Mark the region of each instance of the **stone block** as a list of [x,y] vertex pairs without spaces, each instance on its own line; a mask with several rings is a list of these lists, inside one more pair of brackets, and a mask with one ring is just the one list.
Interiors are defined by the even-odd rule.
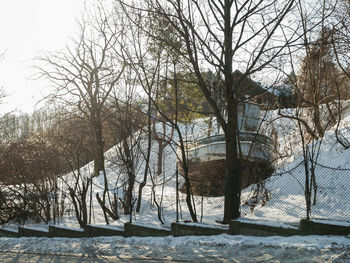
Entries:
[[124,229],[125,237],[138,236],[144,237],[151,236],[166,236],[171,235],[171,233],[170,229],[168,229],[161,227],[151,227],[140,225],[130,223],[126,223],[124,226]]
[[309,235],[349,235],[350,233],[350,225],[343,225],[336,223],[332,224],[331,222],[323,222],[325,223],[319,222],[320,221],[315,222],[311,220],[302,219],[300,222],[300,226],[302,231]]
[[51,237],[51,236],[48,229],[39,228],[25,227],[18,227],[18,233],[19,237]]
[[121,228],[109,226],[103,226],[91,225],[87,225],[85,226],[85,230],[86,234],[90,237],[107,236],[124,236],[124,230]]
[[176,223],[172,223],[171,226],[171,231],[173,236],[178,236],[197,235],[195,236],[202,235],[208,236],[213,235],[217,235],[229,232],[229,228],[226,226],[216,226],[199,223],[189,223],[180,222]]
[[259,224],[249,223],[232,220],[230,223],[229,228],[229,233],[233,235],[238,235],[259,236],[285,236],[302,235],[303,233],[300,229],[296,228],[289,228],[274,226]]
[[18,230],[10,229],[0,228],[0,237],[19,237]]
[[56,225],[49,225],[49,231],[51,236],[54,237],[61,237],[76,238],[80,238],[89,236],[85,233],[84,229],[78,229],[64,227]]

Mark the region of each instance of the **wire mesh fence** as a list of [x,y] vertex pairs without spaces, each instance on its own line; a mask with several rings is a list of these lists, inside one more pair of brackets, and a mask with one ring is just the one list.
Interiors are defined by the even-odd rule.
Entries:
[[315,177],[316,179],[315,184],[312,190],[313,194],[311,202],[311,217],[329,220],[350,221],[350,197],[349,193],[350,187],[350,169],[345,169],[333,167],[329,167],[322,164],[316,163],[315,166]]
[[[242,218],[261,221],[295,224],[307,216],[306,195],[306,181],[305,162],[301,161],[286,171],[272,173],[270,177],[257,183],[253,184],[242,190],[241,197],[241,214]],[[208,184],[198,184],[204,194],[198,194],[198,189],[187,198],[184,178],[180,175],[174,175],[173,180],[169,180],[163,184],[159,183],[155,190],[143,193],[145,202],[142,213],[135,213],[134,221],[148,220],[152,217],[156,220],[166,224],[177,221],[194,221],[189,212],[188,203],[190,202],[195,213],[196,221],[212,224],[218,223],[223,219],[224,209],[224,198],[222,189],[216,185],[210,192],[206,191]],[[316,219],[350,222],[350,169],[344,169],[326,166],[318,163],[314,163],[315,180],[309,189],[311,194],[310,219]]]
[[[314,170],[315,179],[307,178],[304,159],[296,164],[283,171],[279,170],[266,179],[250,185],[242,190],[241,197],[241,217],[247,219],[261,221],[295,224],[307,216],[306,193],[306,180],[309,179],[310,205],[310,219],[350,222],[350,169],[345,169],[334,167],[330,167],[320,163],[314,163],[307,166],[309,171]],[[162,224],[169,225],[173,222],[180,221],[194,221],[215,224],[223,220],[224,210],[223,181],[219,180],[209,182],[204,179],[196,182],[192,179],[191,195],[187,197],[184,177],[179,173],[169,170],[159,176],[151,176],[143,190],[140,210],[136,212],[139,186],[140,182],[136,182],[133,193],[131,218],[123,209],[122,202],[118,202],[118,209],[122,222],[129,221],[147,224]],[[96,192],[103,192],[103,182],[98,183],[96,178],[91,187],[94,193],[87,192],[87,201],[91,200],[91,206],[88,201],[88,207],[92,208],[91,216],[89,208],[88,223],[104,223],[100,206],[95,199]],[[65,215],[74,218],[74,208],[69,200],[68,194],[62,185],[58,192],[65,195],[65,199],[69,205],[65,207]],[[189,202],[192,206],[194,216],[189,213]],[[122,193],[117,193],[117,200],[122,199]],[[19,201],[23,199],[19,198],[15,203],[18,209]],[[3,191],[11,188],[3,186]]]

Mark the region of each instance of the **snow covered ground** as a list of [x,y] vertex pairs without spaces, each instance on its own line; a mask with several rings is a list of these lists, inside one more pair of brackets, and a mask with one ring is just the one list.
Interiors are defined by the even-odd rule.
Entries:
[[[253,209],[245,204],[249,203],[252,194],[252,190],[255,186],[249,187],[242,192],[242,217],[247,219],[266,222],[274,222],[296,224],[306,215],[304,192],[304,169],[303,165],[298,166],[302,160],[296,123],[292,120],[278,118],[273,123],[273,128],[277,135],[280,152],[289,151],[289,156],[278,161],[278,169],[273,177],[268,180],[265,185],[270,194],[270,200],[266,203],[260,202]],[[316,171],[318,188],[317,193],[318,198],[316,204],[312,206],[312,217],[338,221],[350,221],[350,179],[350,170],[333,170],[317,166]],[[175,173],[176,155],[172,147],[168,146],[164,151],[163,174],[157,179],[156,198],[162,205],[162,216],[167,226],[176,219],[176,202]],[[321,143],[320,153],[318,163],[330,167],[344,169],[350,169],[350,149],[345,149],[336,141],[335,132],[335,127],[331,127],[326,133]],[[222,219],[223,211],[223,197],[208,197],[194,196],[198,220],[212,224]],[[157,210],[152,200],[151,183],[149,179],[144,190],[141,213],[133,215],[133,221],[140,223],[159,225],[157,217]],[[106,154],[110,189],[114,188],[119,169],[112,164],[115,157],[115,149],[111,148]],[[192,138],[205,133],[205,124],[200,121],[191,127],[187,126],[181,127],[185,138]],[[344,114],[339,131],[346,138],[350,141],[350,110],[347,110]],[[179,216],[180,220],[191,220],[185,201],[185,195],[179,193],[180,203]],[[155,174],[156,167],[157,145],[153,143],[151,157],[151,166]],[[102,214],[97,204],[95,204],[94,223],[100,224],[104,222]],[[93,188],[94,194],[101,191],[103,184],[103,177],[98,177]],[[128,221],[130,217],[121,215],[121,219],[111,224],[121,225]],[[142,160],[139,164],[138,181],[139,183],[143,175],[143,164]],[[277,111],[269,112],[268,121],[277,118]],[[285,172],[296,167],[291,173]],[[174,141],[178,140],[175,132]],[[138,187],[136,182],[135,197]],[[180,175],[180,186],[183,181]],[[160,185],[165,181],[164,188]],[[272,129],[271,124],[267,131]],[[168,128],[167,133],[171,133]]]
[[[111,237],[72,239],[58,238],[0,238],[0,251],[70,254],[89,256],[99,255],[114,256],[127,255],[136,256],[147,256],[155,258],[168,258],[193,261],[202,261],[202,259],[212,259],[219,256],[233,262],[314,262],[350,262],[350,237],[321,236],[296,237],[252,237],[221,235],[209,237],[185,237],[133,238]],[[294,123],[289,120],[278,119],[274,123],[278,138],[280,150],[288,148],[289,156],[280,161],[276,175],[267,181],[265,186],[270,192],[270,200],[266,203],[258,203],[253,210],[243,203],[250,200],[252,193],[250,186],[242,192],[242,220],[253,220],[275,224],[284,223],[295,224],[305,216],[305,205],[303,185],[304,177],[303,165],[289,173],[285,172],[301,163],[300,149]],[[153,199],[156,198],[162,206],[162,217],[168,227],[176,218],[176,187],[175,174],[176,156],[172,147],[168,146],[164,151],[163,173],[156,179],[155,197],[152,192],[152,185],[149,179],[144,189],[141,213],[133,214],[132,221],[148,225],[160,225]],[[312,217],[331,220],[350,221],[350,171],[333,170],[317,167],[318,201],[312,208]],[[321,145],[318,163],[335,168],[350,168],[350,149],[343,149],[336,141],[334,127],[326,133]],[[215,220],[221,220],[223,213],[223,197],[198,197],[194,197],[198,219],[204,222],[215,224]],[[122,172],[116,164],[116,151],[115,147],[106,152],[106,163],[109,188],[120,197],[122,193],[121,186],[123,179]],[[102,212],[95,198],[93,198],[92,224],[105,224]],[[340,133],[350,141],[350,112],[346,112],[340,126]],[[67,214],[55,223],[69,227],[79,227],[74,214]],[[190,220],[190,218],[185,202],[185,196],[180,192],[180,203],[179,220]],[[192,127],[182,127],[187,134],[192,137],[204,132],[205,124],[198,123]],[[95,177],[92,189],[92,196],[102,192],[104,183],[103,176]],[[144,163],[141,159],[137,165],[138,174],[134,193],[136,197],[139,182],[142,180]],[[151,155],[151,171],[154,175],[156,168],[157,145],[153,143]],[[129,221],[129,216],[123,215],[120,208],[121,219],[110,223],[114,226],[120,226]],[[84,174],[89,175],[93,169],[91,163],[81,169]],[[9,222],[6,227],[15,227],[17,223]],[[276,112],[271,112],[269,118],[276,118]],[[45,224],[27,223],[39,227]]]
[[65,255],[90,256],[90,257],[99,256],[128,257],[132,259],[145,258],[151,258],[175,260],[194,262],[340,262],[350,262],[350,237],[323,236],[263,237],[232,236],[224,234],[216,236],[156,237],[132,237],[128,238],[118,237],[108,237],[73,239],[65,238],[0,238],[0,251],[7,252],[14,252]]
[[[253,209],[248,205],[251,201],[253,185],[242,191],[242,218],[264,222],[269,222],[295,224],[305,217],[304,178],[304,167],[301,165],[289,173],[285,173],[302,162],[296,123],[291,120],[278,118],[276,111],[268,112],[267,120],[276,119],[272,124],[265,128],[266,132],[275,133],[278,140],[280,153],[288,151],[288,157],[279,160],[277,164],[279,168],[274,175],[264,184],[270,195],[270,199],[267,203],[260,201]],[[174,149],[177,147],[173,144],[164,148],[163,161],[163,173],[155,179],[155,197],[152,191],[152,184],[149,178],[143,192],[141,212],[133,214],[133,221],[150,225],[160,225],[157,214],[157,209],[154,202],[154,198],[161,204],[163,220],[168,227],[176,218],[176,183],[175,178],[176,156]],[[312,206],[312,217],[331,220],[350,221],[350,196],[349,192],[350,186],[350,171],[328,169],[318,166],[316,170],[318,187],[317,192],[318,199],[316,205]],[[321,145],[318,163],[335,168],[350,168],[350,149],[345,149],[336,141],[334,127],[327,131]],[[209,197],[193,196],[198,219],[203,222],[215,224],[215,222],[221,220],[223,215],[223,197]],[[116,193],[119,198],[123,195],[122,185],[125,180],[122,169],[118,165],[116,146],[105,152],[106,160],[106,167],[109,186],[111,194]],[[97,192],[102,194],[104,182],[102,175],[93,180],[92,195],[93,208],[91,224],[105,224],[103,213],[95,197]],[[195,124],[182,127],[183,137],[192,139],[206,133],[206,125],[200,120]],[[350,109],[344,113],[343,119],[340,124],[340,133],[350,141]],[[179,220],[191,220],[185,201],[185,195],[179,192]],[[79,227],[76,218],[72,212],[59,219],[56,223],[70,227]],[[139,182],[143,180],[144,162],[143,158],[139,158],[137,165],[137,176],[134,193],[136,199]],[[155,174],[157,167],[157,155],[158,145],[153,141],[151,155],[151,173]],[[129,221],[129,216],[123,215],[121,206],[119,211],[121,218],[110,224],[120,226]],[[93,172],[93,164],[91,163],[82,168],[82,173],[88,176]],[[141,141],[141,147],[146,148],[146,138]],[[157,125],[158,132],[162,132],[163,126]],[[17,226],[15,222],[9,222],[7,226]],[[169,126],[165,132],[170,136],[171,132]],[[66,185],[61,181],[60,187],[64,189]],[[64,180],[69,181],[70,175],[66,175]],[[177,136],[175,131],[173,141],[177,141]],[[184,180],[179,176],[180,186]],[[67,204],[72,203],[66,197]],[[287,109],[285,114],[293,110]]]

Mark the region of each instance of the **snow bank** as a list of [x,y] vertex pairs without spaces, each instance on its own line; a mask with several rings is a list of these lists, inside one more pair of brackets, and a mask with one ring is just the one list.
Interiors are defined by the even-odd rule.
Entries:
[[39,253],[65,255],[94,256],[139,257],[156,258],[202,262],[217,262],[218,258],[231,262],[241,261],[246,262],[346,262],[350,259],[350,237],[328,236],[304,236],[282,237],[275,236],[271,237],[256,237],[234,236],[223,234],[216,236],[158,237],[147,237],[143,238],[137,237],[126,238],[120,237],[108,237],[75,239],[61,238],[0,238],[0,251],[6,252]]

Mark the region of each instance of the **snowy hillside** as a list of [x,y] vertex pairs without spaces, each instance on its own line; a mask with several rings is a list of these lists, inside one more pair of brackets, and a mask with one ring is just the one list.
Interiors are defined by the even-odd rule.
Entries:
[[[279,152],[284,154],[288,153],[291,155],[279,160],[278,165],[278,169],[272,177],[266,181],[265,187],[270,191],[270,200],[264,205],[261,203],[255,207],[253,212],[243,205],[242,210],[242,216],[255,220],[285,222],[297,222],[306,215],[304,192],[305,172],[297,123],[293,120],[277,118],[277,111],[269,113],[268,119],[277,119],[273,123],[274,128],[277,132],[278,136]],[[315,148],[320,147],[319,154],[315,171],[317,188],[317,199],[316,204],[311,207],[311,217],[331,220],[350,221],[350,197],[349,193],[350,187],[350,149],[345,149],[337,142],[335,134],[336,125],[327,130],[323,139],[314,142]],[[339,127],[339,133],[343,135],[347,140],[350,140],[350,111],[348,108],[343,114]],[[247,188],[242,196],[246,196],[249,191]],[[284,111],[292,111],[288,109]]]
[[[251,206],[253,191],[257,186],[251,186],[242,191],[242,219],[286,223],[295,223],[305,216],[305,203],[303,185],[305,180],[304,175],[304,168],[301,164],[301,149],[298,143],[297,126],[290,120],[277,118],[277,111],[268,112],[268,120],[277,119],[265,129],[271,133],[271,129],[277,137],[280,151],[288,148],[289,156],[281,160],[277,164],[279,168],[275,173],[265,184],[270,197],[267,202],[259,201],[255,206]],[[150,171],[153,176],[153,185],[149,177],[143,192],[141,212],[132,215],[133,222],[156,225],[160,225],[154,198],[161,207],[161,216],[166,226],[176,220],[176,179],[175,175],[176,161],[175,146],[174,142],[164,148],[162,170],[161,176],[156,177],[158,144],[153,140],[151,155]],[[312,208],[312,217],[334,220],[350,221],[350,196],[348,192],[350,188],[350,171],[334,170],[318,167],[316,171],[318,188],[317,193],[318,200]],[[346,150],[336,141],[334,127],[326,133],[321,145],[318,163],[335,168],[350,168],[350,149]],[[118,198],[123,196],[123,184],[126,180],[123,170],[118,162],[116,145],[105,153],[106,161],[106,171],[111,195],[116,194]],[[198,219],[203,222],[212,223],[222,219],[223,213],[223,197],[209,197],[193,196]],[[93,179],[92,194],[92,224],[104,224],[105,220],[101,209],[96,199],[96,193],[102,195],[104,183],[103,175]],[[194,124],[182,127],[185,140],[195,138],[205,133],[206,126],[201,120]],[[137,176],[133,194],[136,199],[139,183],[142,182],[145,163],[142,154],[137,161]],[[185,201],[185,195],[179,192],[179,220],[191,220]],[[350,141],[350,110],[344,114],[340,127],[340,132]],[[59,224],[75,227],[79,226],[72,210],[70,214],[59,219]],[[130,220],[129,215],[124,215],[120,205],[119,210],[120,219],[110,223],[114,225],[122,225]],[[91,163],[81,169],[82,174],[89,176],[93,170],[93,164]],[[145,149],[147,145],[145,137],[141,141],[141,148]],[[166,133],[171,137],[171,129],[167,126]],[[163,130],[162,125],[157,125],[157,132]],[[71,175],[67,174],[64,179],[68,181]],[[176,131],[173,137],[173,141],[177,141]],[[65,185],[62,181],[59,186],[64,189]],[[179,176],[180,186],[184,180]],[[65,202],[70,203],[69,198]],[[289,173],[285,172],[294,169]]]

